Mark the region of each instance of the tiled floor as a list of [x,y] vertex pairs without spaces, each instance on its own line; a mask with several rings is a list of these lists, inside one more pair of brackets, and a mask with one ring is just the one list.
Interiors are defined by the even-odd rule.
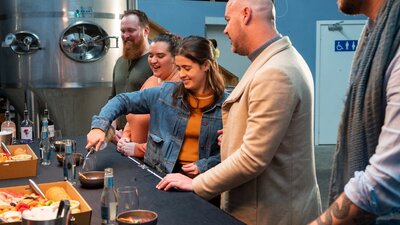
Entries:
[[315,155],[317,174],[318,183],[320,188],[322,204],[324,210],[327,206],[328,188],[331,170],[333,155],[336,146],[334,145],[318,145],[320,146],[315,146]]

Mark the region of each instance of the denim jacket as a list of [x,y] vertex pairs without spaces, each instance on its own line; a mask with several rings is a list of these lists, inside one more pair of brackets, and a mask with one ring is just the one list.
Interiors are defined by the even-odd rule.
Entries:
[[[131,113],[138,114],[146,114],[150,113],[150,124],[146,151],[144,159],[145,163],[163,173],[171,173],[178,159],[179,154],[181,150],[186,128],[190,115],[190,111],[187,105],[183,101],[182,96],[179,96],[174,106],[172,96],[175,89],[180,83],[169,82],[165,82],[161,87],[157,87],[135,92],[119,94],[108,102],[101,110],[100,114],[92,118],[92,128],[99,128],[106,131],[112,120],[120,115]],[[217,130],[222,129],[221,106],[229,94],[225,93],[215,106],[203,112],[201,124],[198,150],[199,160],[195,163],[198,167],[201,173],[220,163],[220,149],[218,145],[218,137]]]

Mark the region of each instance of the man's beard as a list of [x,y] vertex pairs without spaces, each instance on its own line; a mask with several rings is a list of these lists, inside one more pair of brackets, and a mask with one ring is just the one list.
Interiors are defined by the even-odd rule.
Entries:
[[338,0],[339,10],[348,15],[353,15],[360,14],[360,9],[363,2],[362,0],[355,0],[357,1],[349,0]]
[[123,47],[123,58],[130,60],[133,60],[139,58],[144,53],[145,49],[145,47],[143,39],[137,44],[136,44],[131,41],[124,42]]

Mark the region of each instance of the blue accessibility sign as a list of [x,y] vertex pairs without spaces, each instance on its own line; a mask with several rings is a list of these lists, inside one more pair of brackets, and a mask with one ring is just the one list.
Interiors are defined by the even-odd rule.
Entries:
[[337,52],[354,51],[355,51],[358,44],[358,40],[335,40],[335,51]]

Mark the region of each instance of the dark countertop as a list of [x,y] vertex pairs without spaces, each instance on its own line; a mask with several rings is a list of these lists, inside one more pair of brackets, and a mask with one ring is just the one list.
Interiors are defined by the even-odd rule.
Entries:
[[[159,180],[156,176],[140,167],[134,162],[128,158],[121,155],[116,151],[115,145],[109,144],[105,149],[95,153],[96,161],[96,170],[104,170],[104,168],[111,167],[114,171],[114,181],[115,187],[130,185],[138,187],[139,194],[140,208],[155,211],[158,215],[158,225],[195,225],[199,224],[228,225],[243,224],[228,214],[193,193],[189,192],[169,191],[167,192],[158,190],[155,187]],[[51,155],[51,166],[46,166],[38,165],[37,177],[30,178],[38,183],[42,183],[63,181],[63,175],[62,168],[58,163],[55,154]],[[92,209],[91,225],[97,225],[101,224],[100,211],[100,196],[103,189],[85,189],[81,187],[78,179],[75,186],[78,191],[85,199],[89,204]],[[28,185],[28,178],[19,178],[21,179],[0,180],[0,187],[4,187],[24,185]],[[85,153],[86,137],[74,137],[77,143],[77,152]],[[37,155],[39,156],[38,140],[30,145]]]

